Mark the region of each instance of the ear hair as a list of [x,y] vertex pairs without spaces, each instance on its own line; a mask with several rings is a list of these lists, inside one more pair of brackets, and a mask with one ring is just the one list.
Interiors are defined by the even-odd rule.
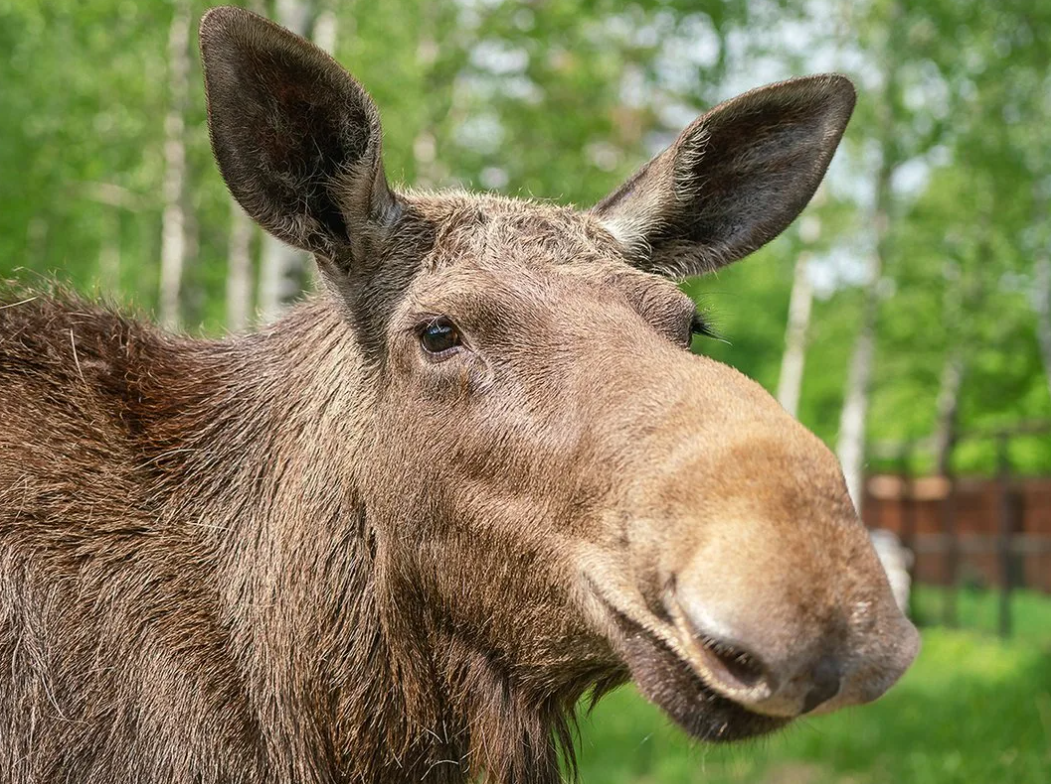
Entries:
[[672,145],[641,168],[628,181],[592,209],[604,225],[622,243],[638,267],[678,278],[712,271],[745,256],[780,234],[807,204],[822,179],[853,110],[855,95],[851,82],[839,75],[824,75],[791,80],[754,90],[717,106],[687,127]]
[[336,61],[312,44],[269,21],[240,8],[224,7],[210,10],[201,21],[200,39],[207,95],[210,138],[215,156],[229,189],[248,214],[280,240],[332,259],[359,256],[371,230],[391,221],[397,202],[387,185],[381,161],[381,129],[378,111],[368,94]]

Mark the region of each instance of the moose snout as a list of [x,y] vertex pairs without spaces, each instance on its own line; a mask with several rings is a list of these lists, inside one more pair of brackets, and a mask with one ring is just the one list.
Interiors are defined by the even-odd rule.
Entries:
[[[902,617],[887,634],[887,640],[852,641],[842,634],[838,643],[819,633],[799,646],[801,650],[785,650],[789,646],[755,635],[740,634],[734,627],[733,619],[716,620],[706,605],[693,604],[681,609],[688,645],[697,669],[712,690],[756,713],[787,718],[869,702],[879,697],[905,672],[918,651],[919,636],[912,624]],[[777,620],[771,617],[768,637],[806,633],[777,627]]]
[[[787,718],[870,702],[883,694],[906,671],[919,649],[919,634],[890,598],[883,576],[875,574],[863,600],[839,596],[834,573],[822,578],[823,585],[806,585],[806,573],[795,572],[804,579],[791,586],[792,572],[753,574],[748,582],[729,580],[707,559],[698,573],[678,575],[665,601],[693,667],[712,690],[754,713]],[[851,565],[842,566],[849,578]]]

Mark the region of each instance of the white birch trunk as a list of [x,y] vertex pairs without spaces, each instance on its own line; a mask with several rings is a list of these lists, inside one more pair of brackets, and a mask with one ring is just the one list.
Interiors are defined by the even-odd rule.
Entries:
[[[272,323],[278,319],[293,299],[300,293],[305,272],[310,261],[309,254],[286,244],[268,234],[264,234],[260,264],[258,300],[259,316],[263,323]],[[314,5],[312,0],[277,0],[275,8],[276,21],[298,35],[307,36]]]
[[259,304],[259,317],[263,323],[272,323],[283,313],[291,296],[295,294],[298,287],[294,286],[290,278],[292,271],[302,266],[299,257],[303,252],[287,245],[268,234],[264,234],[263,248],[260,263],[260,274],[258,298]]
[[797,417],[805,360],[806,348],[813,296],[813,290],[809,275],[809,263],[811,255],[807,250],[799,254],[795,267],[793,283],[790,299],[787,329],[776,398],[790,415]]
[[864,487],[864,472],[867,413],[875,360],[876,333],[880,294],[879,290],[883,272],[886,237],[889,225],[890,181],[894,167],[885,160],[877,177],[876,196],[873,220],[876,236],[873,250],[868,259],[864,300],[859,331],[853,349],[848,372],[836,451],[843,470],[849,494],[859,513],[862,507]]
[[866,284],[858,334],[853,349],[847,377],[836,452],[843,470],[849,494],[859,515],[863,506],[867,415],[875,361],[876,336],[881,284],[885,262],[893,196],[890,182],[900,161],[893,158],[894,120],[891,102],[897,93],[898,71],[893,58],[895,47],[890,42],[901,16],[901,4],[893,1],[886,22],[888,40],[883,56],[886,63],[884,90],[880,100],[877,131],[880,144],[880,163],[875,177],[872,222],[874,234],[873,249],[867,261]]
[[1051,393],[1051,257],[1044,255],[1037,260],[1035,267],[1035,302],[1037,317],[1037,334],[1048,387]]
[[960,393],[964,376],[965,367],[963,353],[959,346],[955,346],[950,350],[942,370],[936,406],[937,410],[933,446],[936,470],[939,476],[946,476],[949,471],[952,448],[954,443]]
[[164,209],[162,219],[161,267],[159,297],[159,315],[161,323],[169,329],[178,329],[180,318],[180,290],[187,249],[186,222],[184,199],[186,164],[184,129],[184,111],[188,92],[190,12],[186,1],[175,4],[169,35],[168,48],[170,105],[165,121],[165,172],[163,186]]
[[[868,405],[868,398],[874,362],[875,337],[876,283],[871,283],[866,294],[866,302],[860,330],[855,343],[849,367],[836,451],[844,473],[849,494],[859,513],[862,509],[865,449],[865,427]],[[869,268],[879,271],[878,257],[875,253]]]
[[227,329],[232,332],[241,332],[248,326],[251,311],[252,285],[251,241],[253,234],[253,224],[235,200],[231,199],[231,220],[228,244],[228,269],[226,285],[226,305]]
[[[820,238],[822,229],[821,219],[814,214],[807,214],[800,220],[798,232],[802,247],[795,264],[793,282],[790,298],[784,350],[778,384],[777,399],[791,416],[797,417],[802,384],[813,296],[813,288],[809,273],[809,267],[813,248]],[[827,200],[825,187],[820,187],[811,201],[811,207],[818,207]]]

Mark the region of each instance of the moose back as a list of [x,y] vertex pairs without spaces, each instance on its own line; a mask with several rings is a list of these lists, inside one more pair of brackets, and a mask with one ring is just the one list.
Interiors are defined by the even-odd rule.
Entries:
[[842,76],[807,77],[755,90],[710,110],[607,199],[585,211],[492,196],[395,192],[382,173],[380,116],[367,94],[335,61],[291,33],[241,9],[220,8],[203,18],[201,36],[213,150],[227,185],[248,214],[279,239],[314,253],[326,290],[260,333],[212,341],[183,339],[63,294],[9,290],[0,316],[0,780],[14,782],[490,782],[548,784],[558,781],[575,703],[590,689],[599,694],[629,679],[694,737],[722,741],[770,732],[799,716],[871,701],[890,687],[916,655],[918,637],[897,608],[830,452],[753,381],[689,350],[692,334],[706,327],[674,280],[733,263],[783,231],[813,195],[853,109],[854,90]]

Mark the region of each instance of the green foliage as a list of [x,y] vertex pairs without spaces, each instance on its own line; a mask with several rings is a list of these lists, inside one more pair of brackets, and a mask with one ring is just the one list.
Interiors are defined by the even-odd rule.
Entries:
[[[967,362],[959,416],[963,430],[1051,416],[1046,367],[1040,363],[1032,305],[1033,261],[1051,246],[1048,206],[1051,201],[1051,4],[1014,0],[993,4],[976,0],[832,0],[767,2],[658,0],[520,3],[509,0],[358,0],[352,3],[301,0],[316,10],[330,9],[338,24],[336,56],[370,89],[384,116],[386,171],[398,184],[466,187],[592,205],[711,103],[758,82],[834,66],[848,72],[859,85],[859,105],[823,201],[808,208],[824,229],[812,251],[823,280],[813,312],[799,418],[830,443],[836,438],[846,369],[862,306],[858,272],[870,247],[869,203],[877,164],[874,151],[883,148],[896,170],[868,435],[875,440],[923,438],[933,431],[941,370],[951,352],[963,347]],[[168,66],[166,46],[173,3],[118,0],[0,0],[0,277],[46,275],[151,310],[157,303]],[[771,389],[777,384],[794,260],[803,244],[792,230],[746,263],[686,286],[710,312],[727,342],[698,341],[695,348],[738,367]],[[218,334],[224,329],[229,202],[209,153],[199,67],[194,56],[187,120],[189,250],[181,308],[191,331]],[[1029,438],[1011,447],[1017,469],[1051,472],[1051,445]],[[990,443],[964,443],[955,460],[960,471],[988,471],[994,462]],[[192,0],[195,19],[208,3]]]

